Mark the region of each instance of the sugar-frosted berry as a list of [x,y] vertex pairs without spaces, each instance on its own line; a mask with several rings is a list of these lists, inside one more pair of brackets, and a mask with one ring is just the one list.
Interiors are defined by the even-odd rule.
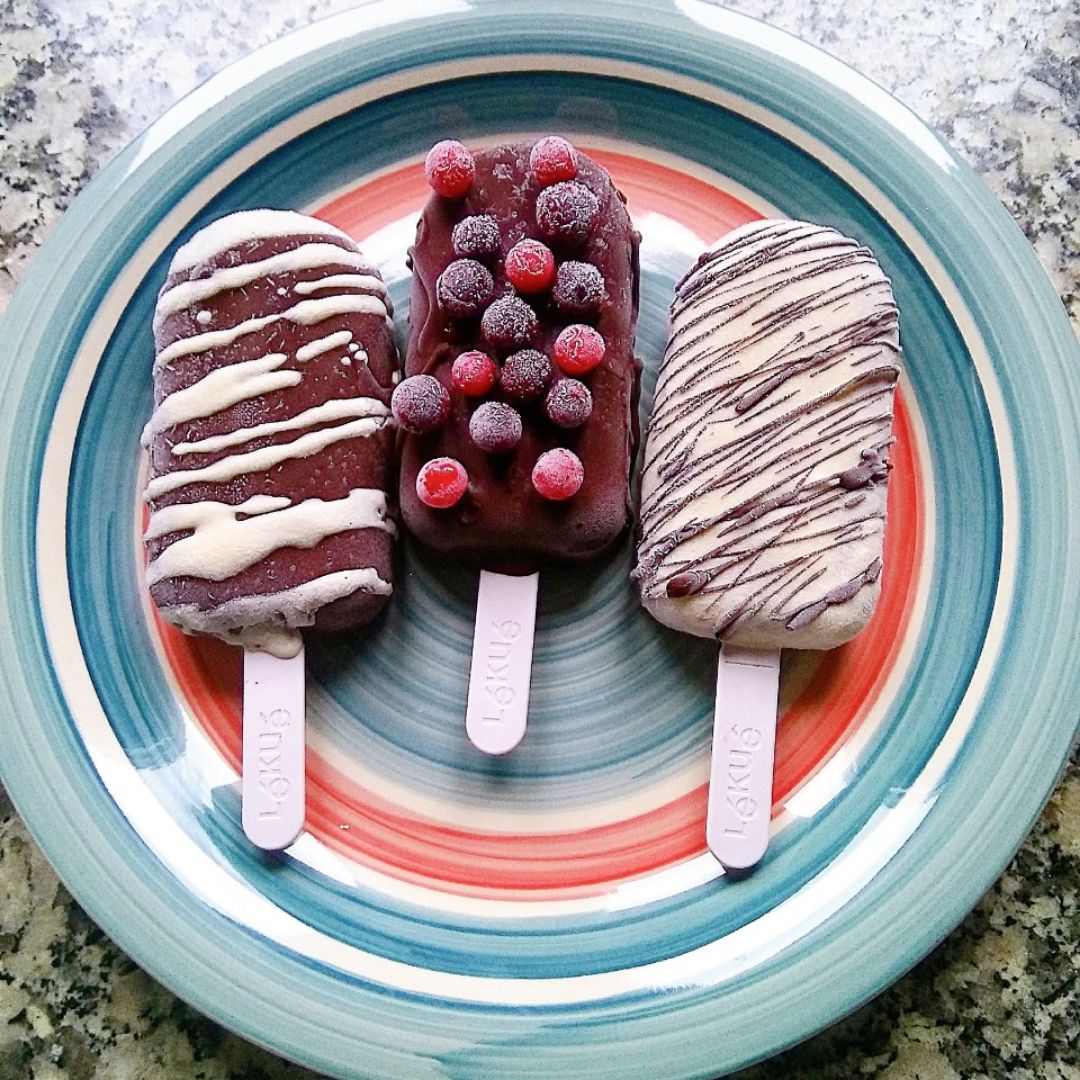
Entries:
[[584,480],[584,469],[582,463],[576,454],[565,448],[557,448],[546,452],[539,457],[532,471],[532,480],[534,488],[543,498],[554,501],[562,501],[570,498],[578,492]]
[[436,430],[444,424],[450,412],[450,396],[440,381],[429,375],[415,375],[404,380],[394,389],[391,400],[391,407],[394,418],[403,430],[416,434],[425,434]]
[[597,311],[605,297],[605,286],[603,277],[599,269],[591,263],[571,260],[567,260],[558,267],[555,286],[552,295],[557,307],[563,312],[573,315],[585,315]]
[[502,402],[485,402],[479,406],[470,419],[469,430],[473,442],[482,449],[491,453],[504,453],[513,449],[522,437],[522,420],[516,409]]
[[569,375],[578,376],[592,370],[602,362],[605,354],[605,344],[602,336],[592,327],[582,324],[574,324],[561,331],[555,342],[553,351],[555,362],[562,371]]
[[452,232],[452,245],[456,255],[485,261],[494,258],[500,252],[501,238],[498,223],[493,216],[485,214],[466,217],[455,225]]
[[593,405],[591,393],[585,384],[576,379],[566,378],[557,381],[548,392],[545,401],[545,410],[549,419],[558,426],[569,429],[576,428],[585,423],[591,414]]
[[465,195],[471,187],[475,176],[475,162],[473,156],[462,143],[454,140],[444,140],[435,144],[428,153],[425,162],[425,175],[430,186],[440,195],[450,198],[459,198]]
[[464,494],[468,485],[468,475],[463,465],[455,459],[447,457],[439,457],[428,461],[419,470],[416,480],[416,493],[421,502],[430,507],[440,509],[448,508],[456,504]]
[[531,349],[526,349],[513,354],[505,360],[500,375],[500,384],[505,394],[513,400],[524,401],[540,397],[550,385],[554,377],[554,370],[550,360],[544,353]]
[[482,317],[481,328],[485,340],[494,347],[504,351],[526,347],[532,343],[538,331],[538,316],[525,301],[516,296],[505,296],[497,299],[488,306]]
[[567,181],[554,184],[540,192],[536,204],[537,226],[544,239],[569,243],[579,243],[585,240],[597,220],[599,205],[596,195],[582,183],[575,181]]
[[476,314],[490,301],[494,290],[494,282],[490,271],[476,260],[465,258],[455,260],[449,264],[438,278],[436,290],[439,303],[448,314],[457,318],[465,318]]

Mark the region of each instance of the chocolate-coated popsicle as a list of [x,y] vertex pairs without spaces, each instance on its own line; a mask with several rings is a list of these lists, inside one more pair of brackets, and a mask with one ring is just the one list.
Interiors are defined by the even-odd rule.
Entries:
[[[406,375],[394,398],[401,431],[400,497],[404,522],[424,544],[493,569],[534,569],[548,559],[585,559],[608,549],[630,521],[629,472],[636,441],[636,402],[639,368],[632,351],[638,302],[638,240],[622,197],[603,168],[557,136],[469,153],[457,143],[440,144],[429,158],[429,177],[435,190],[424,208],[410,254],[413,279]],[[434,470],[429,463],[444,459],[455,464]]]
[[621,195],[604,169],[557,135],[471,153],[454,140],[437,144],[427,156],[426,171],[433,193],[424,208],[410,254],[413,276],[406,378],[394,393],[393,410],[401,432],[400,498],[404,522],[421,541],[440,552],[478,564],[481,570],[466,728],[472,743],[489,754],[507,753],[524,735],[539,568],[548,562],[587,560],[609,549],[631,521],[629,475],[637,440],[636,407],[640,368],[633,351],[639,284],[637,235]]
[[390,303],[380,276],[347,235],[322,221],[289,211],[257,210],[233,214],[209,224],[175,253],[155,313],[154,411],[142,437],[151,457],[145,496],[151,511],[145,535],[150,592],[164,618],[189,632],[202,632],[285,656],[299,651],[301,628],[340,629],[373,618],[391,590],[392,524],[387,498],[392,458],[391,392],[398,362],[389,323]]

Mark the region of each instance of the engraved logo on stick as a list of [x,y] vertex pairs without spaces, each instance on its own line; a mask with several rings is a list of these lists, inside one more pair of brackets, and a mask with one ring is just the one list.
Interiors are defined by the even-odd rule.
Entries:
[[754,752],[761,743],[762,735],[758,728],[748,724],[741,727],[736,723],[730,726],[726,741],[725,800],[735,816],[724,826],[725,835],[746,836],[746,825],[756,817],[759,809],[758,801],[752,794],[750,784],[753,773]]
[[510,676],[514,643],[520,638],[522,627],[517,620],[508,619],[503,621],[491,620],[485,656],[484,683],[485,705],[483,719],[484,723],[503,724],[507,710],[513,706],[516,698],[516,691]]
[[283,733],[292,720],[288,709],[278,708],[266,713],[260,713],[257,741],[258,785],[265,797],[276,805],[259,811],[259,818],[277,818],[280,813],[280,806],[288,797],[292,785],[284,770],[282,750]]

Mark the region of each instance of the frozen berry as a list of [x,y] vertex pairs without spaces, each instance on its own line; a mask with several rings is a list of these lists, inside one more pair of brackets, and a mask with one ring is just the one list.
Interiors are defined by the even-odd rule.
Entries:
[[532,399],[541,396],[551,383],[554,377],[554,369],[549,359],[544,353],[531,349],[526,349],[509,356],[504,362],[500,376],[500,385],[508,397],[521,401]]
[[536,204],[537,226],[544,237],[551,240],[576,243],[585,240],[596,221],[599,208],[598,197],[587,187],[576,181],[559,182],[539,193]]
[[471,187],[475,176],[475,162],[471,154],[463,144],[454,140],[444,140],[435,144],[428,153],[425,162],[425,175],[430,186],[440,195],[450,198],[459,198],[467,193]]
[[573,324],[563,329],[556,339],[553,351],[556,364],[566,374],[577,376],[589,372],[602,362],[605,352],[605,344],[601,335],[592,327],[582,324]]
[[538,320],[536,314],[530,306],[517,296],[504,296],[491,303],[483,314],[481,328],[484,338],[494,347],[504,350],[524,347],[531,344],[538,330]]
[[457,259],[449,264],[439,277],[437,283],[437,295],[440,304],[450,316],[464,318],[475,314],[489,302],[494,290],[494,282],[490,271],[474,259]]
[[573,146],[566,140],[557,136],[547,136],[537,141],[530,153],[530,169],[538,183],[545,186],[561,181],[572,180],[577,176],[578,170],[577,154]]
[[455,225],[452,232],[452,243],[454,251],[458,256],[483,260],[490,259],[498,255],[501,245],[501,238],[498,223],[494,217],[485,214],[466,217]]
[[450,457],[440,457],[429,460],[420,468],[416,479],[416,493],[421,502],[430,507],[442,509],[450,507],[457,503],[465,493],[468,485],[468,474],[460,462]]
[[469,426],[470,435],[474,443],[483,450],[493,453],[504,453],[513,449],[522,437],[522,421],[518,412],[509,405],[499,402],[486,402],[478,407],[470,419]]
[[429,375],[415,375],[404,380],[394,389],[391,400],[392,413],[399,426],[406,431],[416,434],[425,434],[435,431],[445,423],[450,411],[450,396],[440,381]]
[[451,380],[455,389],[468,396],[481,397],[493,387],[498,375],[497,369],[491,357],[481,351],[472,350],[461,353],[453,362],[451,372]]
[[569,429],[577,428],[587,421],[592,411],[592,396],[588,388],[577,379],[565,378],[556,382],[548,392],[545,402],[545,410],[550,420],[558,426]]
[[520,293],[536,293],[549,288],[555,279],[555,261],[551,250],[541,242],[530,239],[523,239],[512,247],[505,258],[505,271],[507,279]]
[[581,488],[584,478],[584,469],[582,463],[576,454],[565,448],[557,448],[546,452],[539,457],[532,471],[532,482],[535,489],[543,498],[555,501],[561,501],[571,498]]
[[567,260],[558,267],[556,282],[553,292],[553,297],[558,308],[567,313],[578,315],[591,313],[597,310],[605,297],[604,279],[599,269],[591,263]]

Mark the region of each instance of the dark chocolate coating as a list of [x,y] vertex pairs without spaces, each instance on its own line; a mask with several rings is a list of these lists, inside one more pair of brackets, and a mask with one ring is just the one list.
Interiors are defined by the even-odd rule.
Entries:
[[[606,293],[597,311],[584,317],[559,311],[549,293],[523,297],[539,315],[540,328],[534,346],[551,356],[556,336],[570,322],[589,322],[602,334],[607,348],[603,364],[583,377],[593,395],[593,414],[583,426],[570,432],[555,425],[544,415],[543,398],[520,405],[525,428],[520,442],[510,454],[493,455],[478,448],[469,436],[469,418],[483,400],[508,400],[498,386],[482,400],[453,392],[449,373],[455,356],[470,349],[489,350],[481,336],[479,319],[451,319],[436,303],[436,280],[453,258],[452,227],[471,214],[491,214],[501,226],[501,255],[492,265],[496,297],[514,293],[503,272],[502,258],[522,238],[540,239],[534,212],[541,186],[529,174],[530,142],[493,148],[476,154],[476,178],[466,197],[452,201],[433,194],[424,208],[410,254],[413,276],[406,374],[431,373],[452,391],[451,417],[441,431],[421,436],[398,433],[401,458],[399,496],[403,520],[416,537],[432,548],[498,571],[527,572],[550,560],[582,560],[601,554],[613,544],[632,519],[629,477],[638,436],[636,414],[640,369],[633,352],[639,286],[638,239],[622,197],[605,170],[578,150],[579,181],[588,187],[600,201],[597,221],[584,242],[552,246],[557,260],[589,261],[603,274]],[[469,490],[459,503],[448,511],[429,508],[417,499],[414,480],[423,464],[437,455],[457,458],[469,473]],[[538,496],[531,483],[532,466],[543,452],[559,446],[573,450],[585,464],[582,490],[565,502],[553,502]]]
[[[267,393],[204,418],[165,429],[150,445],[150,478],[179,469],[203,467],[231,454],[294,440],[300,432],[282,432],[194,458],[169,452],[174,444],[289,418],[332,399],[368,396],[389,404],[398,357],[390,330],[383,315],[349,312],[306,326],[281,319],[236,340],[233,344],[178,358],[155,372],[155,405],[175,391],[193,384],[215,369],[280,351],[289,357],[279,370],[300,370],[304,376],[298,385]],[[193,605],[205,612],[234,599],[275,593],[338,571],[370,567],[386,582],[392,581],[392,535],[384,529],[366,528],[329,535],[310,549],[280,547],[250,567],[220,582],[185,576],[160,580],[150,590],[158,606]],[[152,511],[174,503],[209,499],[236,505],[257,494],[286,496],[295,504],[307,499],[338,500],[354,489],[369,487],[392,492],[393,435],[390,426],[371,435],[335,442],[312,456],[288,459],[268,471],[245,474],[225,483],[193,484],[163,495],[151,503]],[[242,288],[229,289],[164,319],[155,331],[156,350],[209,329],[195,321],[196,310],[212,312],[211,328],[234,325],[251,318],[282,312],[303,299],[291,291],[296,282],[337,274],[358,274],[352,265],[328,263],[319,267],[265,277]],[[301,234],[250,241],[168,278],[163,291],[181,282],[206,277],[216,269],[258,261],[312,242],[346,247],[345,238],[318,234]],[[323,606],[316,615],[314,629],[338,630],[362,624],[376,616],[387,597],[359,590]],[[302,345],[346,329],[368,355],[367,363],[354,359],[342,345],[302,363],[294,355]],[[151,559],[182,535],[175,532],[146,544]],[[317,296],[364,292],[354,288],[336,288]]]

